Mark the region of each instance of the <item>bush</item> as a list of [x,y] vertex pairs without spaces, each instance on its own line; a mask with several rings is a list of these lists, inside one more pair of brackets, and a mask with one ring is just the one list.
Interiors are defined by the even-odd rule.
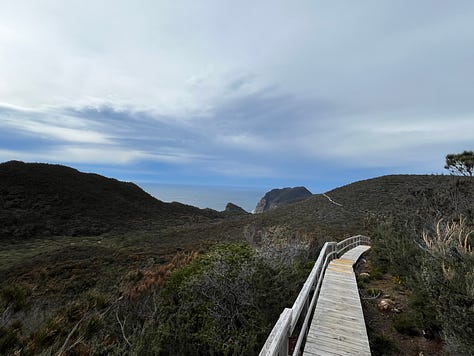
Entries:
[[28,344],[27,349],[33,353],[37,353],[37,351],[43,348],[51,346],[64,329],[64,325],[62,319],[54,318],[56,319],[51,319],[41,328],[35,331],[31,336]]
[[379,266],[376,266],[372,268],[370,275],[372,279],[379,280],[383,278],[383,274],[384,274]]
[[102,319],[99,315],[95,315],[88,319],[88,320],[85,327],[85,336],[90,339],[91,338],[99,332],[104,327],[104,323],[103,318]]
[[91,290],[86,293],[85,298],[88,305],[88,308],[94,308],[98,310],[104,309],[105,308],[110,305],[110,296],[106,294],[100,292],[96,290]]
[[16,312],[27,308],[29,304],[28,297],[31,293],[31,289],[29,286],[22,284],[15,284],[11,285],[5,286],[0,290],[0,296],[3,302],[7,306],[12,306],[13,310]]
[[[413,314],[398,315],[394,320],[396,329],[405,334],[419,334],[422,330],[434,334],[441,334],[445,342],[447,351],[456,354],[469,354],[474,348],[474,340],[472,336],[474,329],[474,262],[472,226],[468,225],[469,220],[462,217],[441,219],[435,224],[429,225],[427,215],[423,219],[418,215],[418,222],[414,223],[397,221],[397,219],[386,219],[379,226],[373,240],[373,253],[376,257],[374,263],[382,270],[386,269],[402,279],[404,284],[413,291],[413,297],[409,304]],[[446,206],[457,205],[451,202],[445,203]],[[466,202],[462,202],[459,206],[468,206]],[[451,211],[447,216],[453,216]]]
[[4,354],[5,355],[7,354],[15,348],[20,348],[21,346],[20,340],[16,331],[10,328],[2,327],[0,327],[0,354]]
[[163,299],[162,309],[158,317],[161,323],[157,334],[160,352],[180,354],[257,354],[283,308],[291,303],[299,289],[299,285],[307,275],[308,270],[303,265],[290,260],[285,263],[276,264],[274,259],[267,261],[265,253],[257,253],[247,244],[231,244],[218,246],[210,253],[194,261],[189,265],[171,273],[168,281],[162,293]]
[[421,325],[420,317],[414,313],[410,312],[405,312],[394,316],[393,323],[395,329],[402,334],[412,336],[419,336],[421,333],[420,329]]
[[373,356],[377,356],[390,355],[395,354],[399,352],[399,350],[397,346],[388,336],[382,335],[377,335],[371,344],[371,351]]
[[411,229],[407,229],[405,223],[394,218],[387,218],[381,222],[374,232],[372,240],[372,250],[374,266],[380,273],[385,273],[389,272],[394,275],[402,277],[410,277],[417,273],[420,267],[420,259],[421,251],[416,243],[416,236]]
[[440,325],[437,316],[436,307],[433,302],[433,301],[423,288],[418,288],[410,295],[409,300],[408,306],[420,318],[421,322],[421,326],[426,335],[432,335],[433,337],[439,334],[440,329]]
[[367,297],[372,298],[377,298],[381,296],[382,296],[383,292],[382,290],[375,288],[368,288],[366,291],[366,293]]
[[421,277],[424,287],[434,304],[438,320],[442,328],[442,332],[447,344],[458,350],[474,350],[474,340],[472,336],[474,330],[474,288],[472,288],[474,281],[474,253],[472,249],[472,228],[467,225],[467,220],[462,217],[454,221],[445,222],[440,220],[432,230],[424,232],[423,239],[427,251],[424,256]]
[[360,289],[361,288],[365,288],[365,285],[371,280],[371,276],[370,275],[360,274],[356,276],[357,283]]

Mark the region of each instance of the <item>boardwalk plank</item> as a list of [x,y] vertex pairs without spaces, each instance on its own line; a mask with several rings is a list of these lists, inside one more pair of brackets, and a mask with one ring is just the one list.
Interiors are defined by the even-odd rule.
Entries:
[[370,355],[370,349],[355,275],[352,268],[362,254],[371,247],[360,245],[348,251],[339,259],[333,260],[328,266],[324,276],[320,294],[308,334],[303,355],[309,356],[322,355]]

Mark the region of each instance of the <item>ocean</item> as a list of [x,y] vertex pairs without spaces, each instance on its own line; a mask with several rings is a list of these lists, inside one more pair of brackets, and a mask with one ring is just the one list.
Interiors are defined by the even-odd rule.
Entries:
[[148,183],[142,183],[138,185],[144,190],[156,198],[166,202],[172,202],[174,201],[202,208],[210,208],[219,211],[224,210],[227,203],[231,202],[250,212],[255,208],[258,201],[263,197],[266,192],[264,188],[235,187],[219,186],[201,186],[170,184]]

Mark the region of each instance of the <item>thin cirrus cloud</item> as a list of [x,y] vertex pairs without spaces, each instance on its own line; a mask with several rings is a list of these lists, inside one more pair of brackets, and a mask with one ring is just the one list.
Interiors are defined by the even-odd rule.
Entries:
[[471,148],[474,137],[474,104],[472,94],[474,52],[472,22],[473,2],[465,0],[450,4],[425,0],[386,2],[371,0],[360,4],[349,1],[252,2],[246,1],[232,4],[215,1],[168,3],[143,0],[139,1],[64,2],[51,0],[44,2],[29,1],[3,2],[0,6],[0,155],[2,159],[44,160],[64,163],[91,164],[100,167],[116,165],[133,170],[167,169],[182,178],[239,182],[239,177],[255,177],[255,184],[273,176],[287,177],[290,184],[327,174],[352,180],[351,172],[367,169],[367,174],[440,172],[445,153]]

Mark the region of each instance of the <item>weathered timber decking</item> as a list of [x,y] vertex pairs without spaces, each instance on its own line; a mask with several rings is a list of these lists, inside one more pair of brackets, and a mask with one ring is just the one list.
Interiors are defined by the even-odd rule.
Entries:
[[366,245],[360,245],[345,253],[338,259],[332,260],[326,269],[322,284],[320,293],[309,331],[307,337],[303,355],[307,356],[320,355],[371,355],[365,323],[353,266],[362,254],[371,247]]

